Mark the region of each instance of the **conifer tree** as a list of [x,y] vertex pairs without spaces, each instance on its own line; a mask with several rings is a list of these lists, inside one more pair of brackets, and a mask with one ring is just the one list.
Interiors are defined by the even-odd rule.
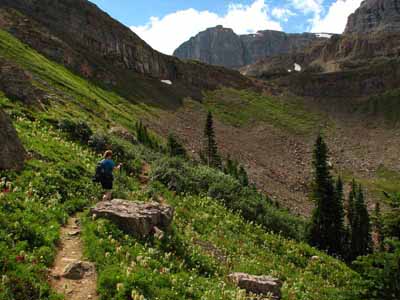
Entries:
[[244,186],[248,186],[249,184],[249,180],[248,175],[246,171],[243,166],[241,166],[238,173],[238,179],[240,183]]
[[382,219],[383,221],[383,217],[381,213],[380,204],[378,201],[375,205],[375,208],[373,220],[374,230],[376,234],[377,240],[377,244],[378,248],[380,251],[384,251],[384,239],[383,224]]
[[173,156],[186,157],[187,155],[186,151],[182,144],[180,144],[173,134],[169,134],[167,144],[167,151],[170,156]]
[[354,260],[359,256],[370,254],[372,249],[371,227],[369,215],[365,202],[363,190],[361,185],[358,185],[355,194],[355,198],[353,208],[353,215],[351,219],[351,230],[350,255],[350,260]]
[[343,245],[342,241],[344,234],[344,227],[343,218],[344,214],[342,200],[342,184],[340,180],[336,189],[333,180],[330,173],[330,168],[328,164],[328,149],[321,135],[319,135],[315,144],[313,161],[314,175],[311,198],[315,203],[315,207],[312,218],[309,235],[309,240],[310,244],[322,250],[326,250],[330,255],[341,255],[343,252]]
[[204,163],[211,167],[218,168],[220,168],[222,164],[221,159],[218,153],[218,147],[215,139],[215,135],[213,121],[213,117],[211,112],[209,112],[207,118],[204,133],[204,139],[205,137],[203,153],[202,151],[201,156],[201,157]]

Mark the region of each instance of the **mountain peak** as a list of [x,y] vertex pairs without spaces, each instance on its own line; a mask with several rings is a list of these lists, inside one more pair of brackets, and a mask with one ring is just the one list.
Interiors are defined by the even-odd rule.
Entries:
[[355,12],[349,16],[348,22],[345,30],[345,34],[380,32],[396,32],[400,31],[400,0],[365,0]]

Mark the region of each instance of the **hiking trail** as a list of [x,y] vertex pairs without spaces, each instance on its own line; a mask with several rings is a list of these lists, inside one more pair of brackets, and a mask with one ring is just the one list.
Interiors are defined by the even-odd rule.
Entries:
[[50,272],[50,281],[51,285],[55,291],[65,296],[65,300],[86,300],[90,299],[95,300],[99,299],[96,289],[97,285],[97,276],[94,265],[92,263],[83,261],[83,243],[80,236],[80,224],[79,220],[75,215],[69,218],[67,223],[61,228],[59,249],[52,268]]

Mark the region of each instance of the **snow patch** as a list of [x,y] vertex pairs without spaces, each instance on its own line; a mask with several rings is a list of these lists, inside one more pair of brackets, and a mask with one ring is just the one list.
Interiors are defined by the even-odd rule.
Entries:
[[161,80],[161,82],[168,85],[172,85],[172,81],[168,80]]
[[301,65],[300,65],[296,63],[294,63],[294,70],[298,72],[300,72],[302,69]]
[[326,38],[328,39],[332,37],[333,35],[334,34],[322,33],[317,33],[316,36],[320,38]]

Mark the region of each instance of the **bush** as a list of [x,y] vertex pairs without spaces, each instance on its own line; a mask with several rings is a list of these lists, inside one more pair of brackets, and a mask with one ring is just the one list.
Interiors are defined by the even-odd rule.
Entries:
[[78,141],[82,143],[87,144],[89,140],[93,133],[92,131],[86,122],[82,121],[80,121],[76,122],[68,119],[63,119],[58,123],[58,127],[59,129],[67,134],[69,138],[75,141]]
[[164,158],[156,162],[153,167],[151,181],[159,181],[169,188],[179,193],[199,194],[206,195],[222,202],[229,208],[235,211],[239,211],[247,220],[256,222],[262,225],[269,230],[281,234],[286,237],[298,240],[304,240],[306,223],[302,218],[293,216],[287,211],[276,208],[272,203],[269,198],[259,193],[256,189],[242,185],[238,180],[217,170],[208,167],[203,165],[193,165],[186,161],[175,157],[173,158]]
[[355,269],[363,276],[365,285],[365,292],[364,299],[383,300],[395,300],[400,299],[400,241],[392,241],[387,246],[393,250],[389,252],[381,252],[358,258],[358,260],[353,263]]
[[89,147],[95,151],[96,153],[100,153],[104,152],[109,149],[108,148],[110,144],[109,138],[104,134],[100,133],[95,133],[95,134],[91,136],[88,142]]

